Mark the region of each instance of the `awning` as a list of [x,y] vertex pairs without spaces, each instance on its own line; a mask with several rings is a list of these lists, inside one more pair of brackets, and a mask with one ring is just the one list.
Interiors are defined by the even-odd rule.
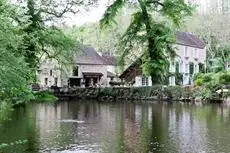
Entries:
[[104,75],[102,73],[92,72],[83,72],[83,76],[86,77],[90,77],[91,78],[96,77],[100,77]]

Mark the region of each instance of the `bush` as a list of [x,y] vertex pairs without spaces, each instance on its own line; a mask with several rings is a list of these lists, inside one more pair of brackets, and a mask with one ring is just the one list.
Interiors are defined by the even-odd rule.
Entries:
[[200,79],[195,80],[195,84],[198,86],[202,86],[203,84],[203,79],[199,78]]
[[38,92],[34,94],[34,98],[33,101],[40,102],[54,102],[58,100],[59,99],[50,93],[46,91],[42,92]]
[[203,83],[207,83],[212,81],[212,74],[210,73],[206,73],[208,74],[204,74],[202,77]]
[[195,76],[194,81],[195,82],[197,86],[201,86],[203,87],[199,90],[196,90],[195,92],[196,96],[200,97],[204,100],[218,99],[218,94],[215,92],[218,90],[222,88],[223,88],[224,85],[229,84],[230,84],[230,73],[228,72],[219,72],[217,73],[209,73],[205,74],[199,73],[199,74]]
[[230,84],[230,73],[224,73],[220,75],[219,78],[219,82],[222,84]]

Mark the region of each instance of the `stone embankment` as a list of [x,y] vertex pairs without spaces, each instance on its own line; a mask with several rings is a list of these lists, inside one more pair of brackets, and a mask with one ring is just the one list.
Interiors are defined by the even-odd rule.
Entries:
[[150,100],[171,101],[191,101],[196,98],[193,97],[193,92],[191,87],[171,86],[153,86],[151,87],[117,87],[97,88],[78,88],[74,90],[66,92],[60,92],[56,93],[56,96],[59,97],[79,98],[92,99],[98,99],[100,100],[105,99],[109,99],[113,100],[117,99],[138,100]]

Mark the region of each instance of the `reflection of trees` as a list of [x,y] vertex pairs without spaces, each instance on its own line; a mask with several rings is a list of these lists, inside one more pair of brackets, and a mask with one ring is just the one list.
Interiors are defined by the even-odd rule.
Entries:
[[125,151],[125,145],[124,141],[125,137],[124,139],[125,134],[124,123],[124,107],[121,106],[120,109],[121,110],[117,112],[120,113],[116,115],[116,121],[118,124],[116,126],[117,131],[118,131],[117,135],[118,145],[117,149],[117,153],[124,153]]
[[147,104],[143,104],[145,105],[142,105],[141,123],[140,131],[141,143],[141,152],[147,152],[151,151],[149,149],[150,140],[149,142],[150,139],[150,135],[149,122],[149,108]]
[[38,130],[36,126],[36,114],[37,116],[35,109],[36,109],[35,105],[31,104],[24,107],[19,107],[14,109],[16,110],[12,112],[11,121],[4,122],[0,127],[0,135],[1,133],[0,140],[0,144],[3,143],[9,143],[14,142],[20,140],[28,140],[27,143],[19,145],[8,146],[4,152],[11,153],[20,152],[27,153],[25,152],[31,153],[31,152],[35,153],[39,151],[39,144],[40,146],[39,139],[39,134]]
[[27,147],[26,152],[30,153],[32,152],[34,153],[39,152],[40,146],[39,135],[38,130],[36,124],[36,118],[37,114],[36,111],[32,111],[36,109],[35,105],[29,105],[33,107],[31,111],[31,109],[31,107],[27,108],[25,108],[25,111],[27,115],[27,121],[24,122],[26,122],[27,130]]
[[152,118],[151,141],[149,150],[150,149],[155,152],[161,152],[161,146],[164,142],[164,134],[169,131],[164,131],[162,113],[162,107],[157,107],[157,105],[152,105]]

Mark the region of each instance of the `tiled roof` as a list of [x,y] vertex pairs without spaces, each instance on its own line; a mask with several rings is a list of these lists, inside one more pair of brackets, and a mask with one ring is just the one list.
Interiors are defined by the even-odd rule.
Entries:
[[104,65],[104,60],[96,51],[93,47],[87,46],[83,46],[80,53],[77,54],[76,60],[76,64],[88,64],[92,65],[90,64],[95,65]]
[[104,61],[105,65],[113,65],[113,66],[117,65],[116,57],[114,56],[102,55],[102,57]]
[[189,33],[183,32],[178,32],[180,31],[176,32],[176,36],[177,44],[188,46],[198,48],[203,49],[205,48],[205,44],[203,40],[202,40],[198,37],[195,35]]

